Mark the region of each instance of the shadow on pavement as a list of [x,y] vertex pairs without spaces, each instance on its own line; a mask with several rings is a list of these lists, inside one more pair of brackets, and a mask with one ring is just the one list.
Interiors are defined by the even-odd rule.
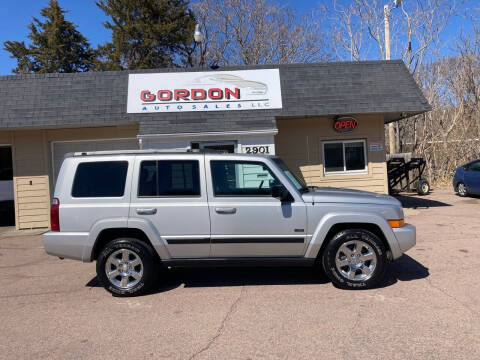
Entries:
[[[174,289],[183,285],[185,288],[204,287],[241,286],[276,285],[292,285],[301,284],[306,285],[325,284],[331,281],[321,272],[309,267],[243,267],[239,268],[221,267],[213,267],[211,268],[176,268],[163,270],[161,274],[162,279],[150,294],[166,292]],[[384,287],[392,285],[399,281],[410,281],[425,278],[429,276],[429,272],[427,268],[412,258],[407,255],[404,255],[389,266],[384,281],[377,287]],[[101,285],[96,276],[85,285],[88,287],[100,287]]]
[[[175,268],[162,270],[160,274],[160,280],[158,284],[151,293],[160,293],[172,290],[183,285],[185,288],[204,287],[241,286],[273,285],[314,284],[324,284],[330,281],[321,273],[316,273],[313,268],[307,267],[216,267],[210,268]],[[88,287],[102,287],[97,277],[93,277],[86,285]]]
[[451,204],[429,199],[425,197],[416,196],[414,195],[410,196],[406,195],[400,195],[398,194],[393,196],[398,199],[402,204],[403,208],[411,208],[415,209],[420,208],[441,207],[448,206],[452,206]]
[[429,269],[424,266],[408,255],[404,254],[403,256],[390,264],[387,270],[386,276],[382,282],[378,287],[384,287],[389,286],[394,284],[398,281],[409,281],[422,279],[427,278],[430,274]]

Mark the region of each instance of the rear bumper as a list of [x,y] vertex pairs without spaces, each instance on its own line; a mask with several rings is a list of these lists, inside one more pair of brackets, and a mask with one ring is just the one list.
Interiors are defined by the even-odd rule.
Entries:
[[88,240],[89,234],[88,232],[54,232],[50,231],[43,234],[43,245],[47,254],[54,256],[84,261],[90,261],[90,259],[85,259],[83,255],[84,254],[84,250]]
[[410,224],[406,224],[406,225],[400,228],[396,228],[392,229],[396,238],[401,251],[403,253],[407,251],[416,245],[416,227]]

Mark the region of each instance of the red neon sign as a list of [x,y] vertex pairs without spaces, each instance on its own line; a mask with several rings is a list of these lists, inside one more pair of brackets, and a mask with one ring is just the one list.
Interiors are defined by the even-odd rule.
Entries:
[[347,133],[351,132],[357,127],[358,123],[358,122],[355,118],[351,117],[340,117],[342,118],[335,119],[334,122],[333,126],[335,131],[342,133]]

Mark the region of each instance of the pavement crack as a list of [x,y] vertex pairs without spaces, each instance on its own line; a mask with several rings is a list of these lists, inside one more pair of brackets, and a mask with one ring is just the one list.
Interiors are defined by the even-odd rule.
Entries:
[[228,310],[223,319],[214,336],[209,340],[205,346],[198,351],[193,354],[188,360],[192,360],[202,353],[208,350],[213,344],[222,334],[228,322],[233,314],[236,310],[244,294],[245,290],[245,286],[242,286],[241,290],[239,294]]
[[430,278],[427,277],[426,280],[430,287],[440,292],[446,296],[450,298],[456,302],[461,305],[465,308],[478,315],[480,315],[480,312],[479,312],[472,308],[467,304],[458,299],[454,296],[448,293],[448,292],[441,288],[437,286],[432,283]]

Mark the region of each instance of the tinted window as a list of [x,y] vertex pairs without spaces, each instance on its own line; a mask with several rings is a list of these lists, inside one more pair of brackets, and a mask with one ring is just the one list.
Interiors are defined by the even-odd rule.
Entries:
[[323,144],[325,165],[325,172],[343,172],[364,170],[366,169],[365,148],[365,141],[344,141],[346,142],[326,143]]
[[215,196],[271,196],[272,192],[272,187],[276,185],[280,185],[280,183],[265,164],[258,162],[226,161],[211,161],[212,180]]
[[338,171],[344,171],[343,152],[343,143],[325,143],[324,146],[325,168],[325,172]]
[[365,159],[364,146],[363,142],[352,142],[350,143],[345,143],[345,163],[347,171],[352,170],[365,170]]
[[85,162],[78,165],[74,179],[72,191],[72,197],[122,197],[124,194],[126,180],[126,176],[128,168],[128,162],[124,161],[107,161],[103,162]]
[[468,170],[471,171],[475,171],[480,172],[480,160],[479,162],[475,162],[469,165]]
[[142,161],[140,171],[139,187],[138,196],[145,197],[168,196],[200,196],[199,165],[198,161],[174,161]]

